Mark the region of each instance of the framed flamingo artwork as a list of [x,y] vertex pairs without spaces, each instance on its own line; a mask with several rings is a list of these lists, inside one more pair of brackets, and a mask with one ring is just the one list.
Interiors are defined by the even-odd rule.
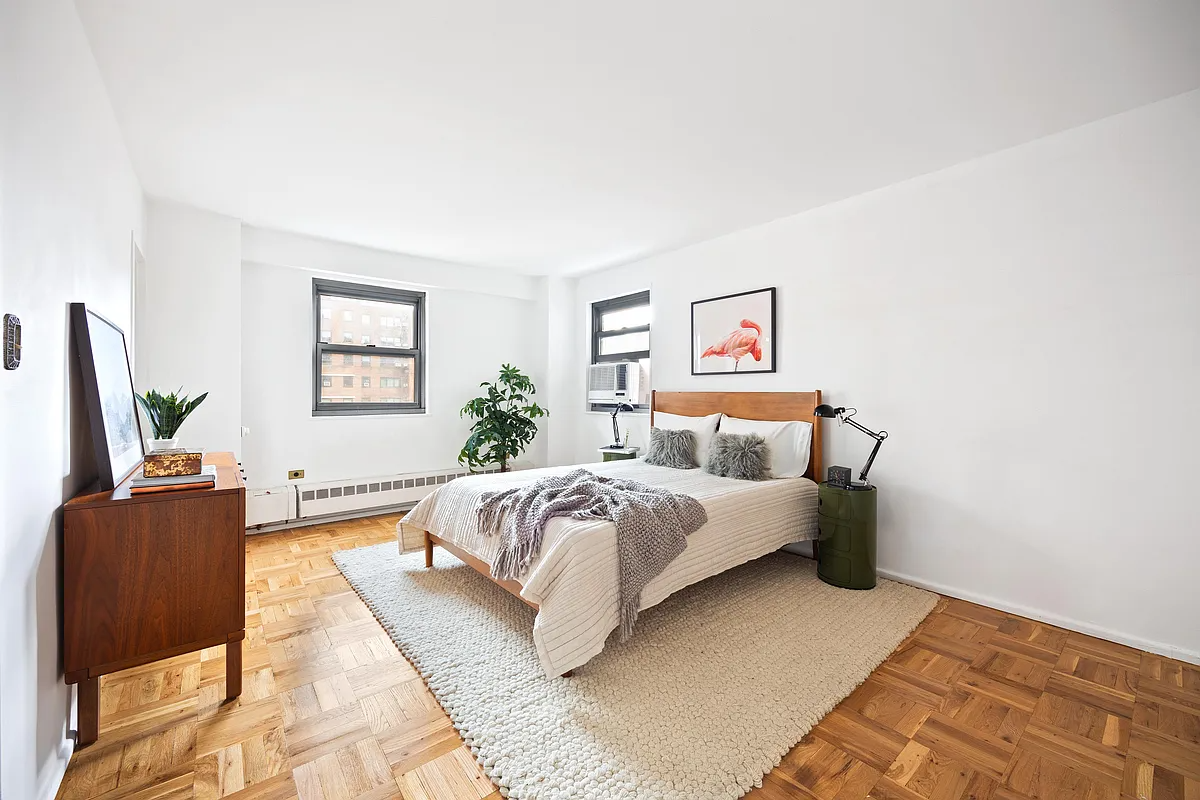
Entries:
[[733,374],[775,372],[775,305],[776,289],[772,287],[693,302],[691,308],[692,360],[692,374]]

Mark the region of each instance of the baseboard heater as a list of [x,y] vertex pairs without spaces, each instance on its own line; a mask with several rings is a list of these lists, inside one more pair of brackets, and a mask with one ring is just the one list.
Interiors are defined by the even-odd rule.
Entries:
[[247,492],[246,529],[258,529],[298,523],[303,524],[329,517],[339,517],[417,503],[438,486],[469,474],[460,468],[385,476],[307,483],[251,490]]

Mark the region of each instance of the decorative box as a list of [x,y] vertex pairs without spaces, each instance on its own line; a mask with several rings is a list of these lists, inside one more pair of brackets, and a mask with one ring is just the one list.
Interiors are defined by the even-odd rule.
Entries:
[[149,452],[144,456],[143,471],[144,477],[162,477],[195,475],[201,472],[203,455],[202,451],[190,451],[182,449]]

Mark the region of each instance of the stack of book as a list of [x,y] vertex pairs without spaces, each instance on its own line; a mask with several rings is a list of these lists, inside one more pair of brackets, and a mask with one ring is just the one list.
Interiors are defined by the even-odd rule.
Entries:
[[137,494],[211,488],[215,487],[216,473],[216,465],[208,465],[203,467],[198,474],[154,477],[137,476],[130,480],[130,494]]

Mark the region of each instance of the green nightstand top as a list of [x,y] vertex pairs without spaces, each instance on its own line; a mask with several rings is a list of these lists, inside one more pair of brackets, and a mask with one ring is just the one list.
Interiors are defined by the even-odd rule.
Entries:
[[633,447],[614,448],[606,447],[598,448],[598,452],[603,453],[603,461],[626,460],[635,459],[640,448],[635,446]]

